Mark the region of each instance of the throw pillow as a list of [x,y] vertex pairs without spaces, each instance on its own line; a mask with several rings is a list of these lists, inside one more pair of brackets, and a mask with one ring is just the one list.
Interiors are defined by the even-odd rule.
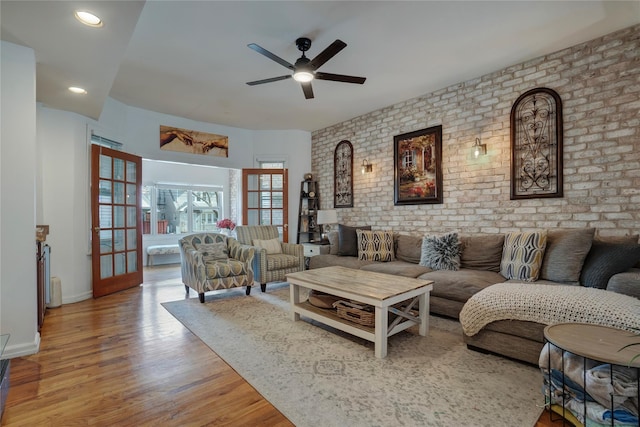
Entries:
[[282,247],[280,242],[278,238],[275,238],[266,240],[253,239],[253,245],[266,250],[266,254],[278,254],[282,253]]
[[357,249],[359,260],[363,260],[387,262],[394,260],[394,250],[393,233],[390,231],[371,231],[356,229],[358,245]]
[[461,246],[458,238],[458,234],[454,232],[441,235],[425,235],[422,241],[421,256],[419,264],[437,270],[459,270],[460,266]]
[[640,261],[640,244],[634,243],[622,243],[606,242],[594,240],[590,251],[585,260],[580,279],[582,286],[606,289],[610,278],[614,275],[625,271],[631,268],[636,262]]
[[203,243],[198,245],[197,250],[202,253],[203,258],[204,262],[209,261],[223,260],[228,259],[228,253],[227,244],[223,242],[218,242],[216,243]]
[[339,247],[339,235],[338,231],[332,231],[328,233],[329,247],[329,254],[332,255],[338,255]]
[[475,235],[463,235],[459,236],[461,246],[460,267],[470,269],[492,271],[499,274],[505,235],[501,234],[479,234]]
[[547,244],[542,264],[540,278],[557,282],[572,283],[578,284],[584,261],[591,248],[595,231],[595,228],[586,228],[582,229],[568,229],[548,230],[547,235]]
[[397,241],[396,252],[396,258],[399,260],[416,264],[420,263],[422,242],[422,237],[416,236],[398,235],[396,241]]
[[353,227],[340,224],[338,226],[338,239],[339,243],[338,248],[338,255],[343,256],[358,256],[358,250],[356,230],[358,229],[363,230],[371,230],[371,226],[363,226]]
[[547,235],[546,231],[534,232],[508,233],[505,237],[501,263],[500,274],[507,279],[513,279],[527,282],[536,281],[539,276],[546,246]]

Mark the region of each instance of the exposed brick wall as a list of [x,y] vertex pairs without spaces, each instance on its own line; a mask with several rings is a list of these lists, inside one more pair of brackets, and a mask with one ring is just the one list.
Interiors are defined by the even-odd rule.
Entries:
[[[355,225],[371,224],[374,229],[390,229],[403,233],[457,231],[489,233],[559,227],[575,228],[596,227],[601,235],[624,235],[640,233],[640,24],[603,37],[375,111],[315,132],[312,136],[312,169],[320,184],[322,208],[333,208],[333,154],[336,146],[343,138],[352,142],[354,150],[354,207],[337,209],[340,223]],[[513,103],[523,92],[537,87],[547,87],[556,91],[562,99],[564,124],[564,197],[510,200],[510,114]],[[439,124],[443,125],[443,204],[394,206],[393,170],[393,136]],[[470,150],[477,136],[487,145],[487,155],[478,159],[473,158]],[[373,164],[374,173],[362,175],[359,168],[365,158]]]

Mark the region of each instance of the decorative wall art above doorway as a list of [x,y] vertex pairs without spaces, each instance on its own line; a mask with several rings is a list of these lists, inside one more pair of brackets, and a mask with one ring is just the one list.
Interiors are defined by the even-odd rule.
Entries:
[[222,157],[228,157],[228,136],[214,134],[160,125],[160,149],[165,150]]

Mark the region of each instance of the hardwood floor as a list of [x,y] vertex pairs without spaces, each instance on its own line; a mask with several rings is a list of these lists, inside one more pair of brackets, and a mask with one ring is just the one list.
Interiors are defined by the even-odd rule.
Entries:
[[[39,354],[13,359],[11,363],[11,385],[2,422],[2,426],[68,426],[72,425],[123,426],[293,426],[290,422],[230,367],[162,307],[159,303],[186,298],[178,266],[172,265],[144,269],[144,285],[112,295],[46,310]],[[535,427],[562,426],[561,422],[551,423],[545,411]],[[245,294],[242,289],[227,291]],[[197,297],[192,290],[190,298]]]

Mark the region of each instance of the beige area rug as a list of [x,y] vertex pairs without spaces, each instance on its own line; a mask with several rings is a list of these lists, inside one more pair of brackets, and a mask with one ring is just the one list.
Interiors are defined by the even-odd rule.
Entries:
[[309,320],[294,322],[289,317],[289,285],[269,285],[266,293],[254,292],[246,297],[243,290],[234,290],[207,296],[204,305],[195,299],[164,303],[164,307],[230,365],[269,401],[297,426],[446,426],[529,427],[534,425],[541,412],[540,406],[544,399],[540,391],[542,379],[538,369],[498,357],[467,350],[463,342],[459,322],[431,316],[429,336],[421,338],[414,327],[389,338],[388,355],[384,360],[375,358],[373,343],[343,333]]

